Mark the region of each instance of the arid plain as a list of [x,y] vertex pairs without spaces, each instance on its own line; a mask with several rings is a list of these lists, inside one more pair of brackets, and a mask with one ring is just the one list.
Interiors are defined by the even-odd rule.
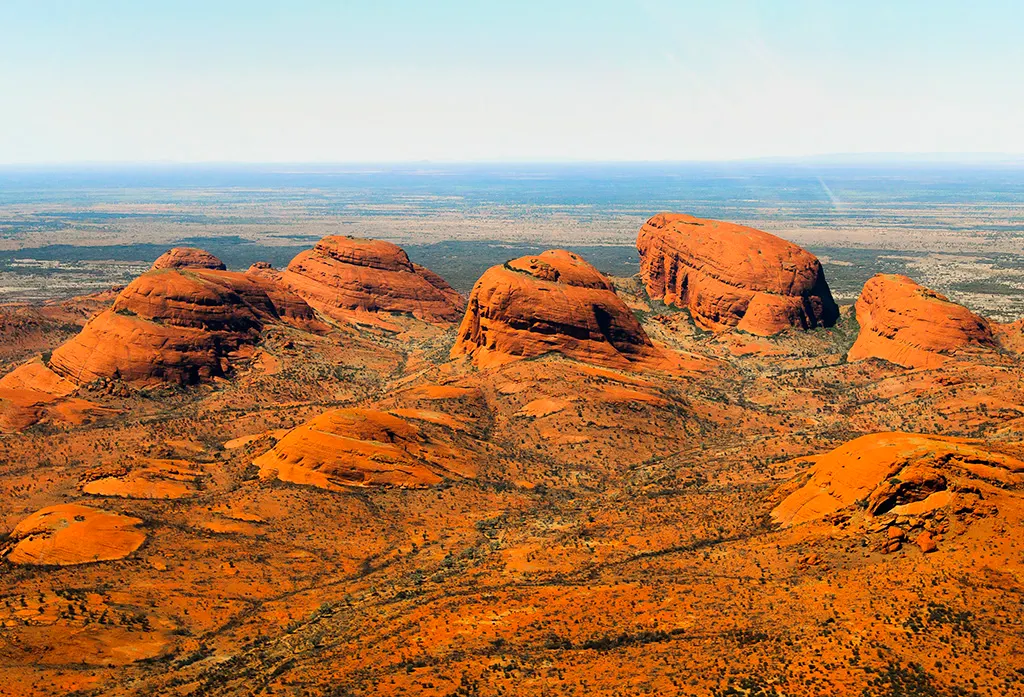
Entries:
[[[128,270],[123,287],[2,307],[0,330],[0,549],[0,694],[587,695],[1023,695],[1024,485],[1024,336],[1019,319],[929,287],[915,266],[872,269],[849,294],[832,290],[833,281],[868,248],[918,263],[952,252],[977,264],[981,254],[1013,254],[1021,210],[1010,201],[1005,208],[927,207],[937,237],[913,236],[913,243],[856,245],[871,226],[815,239],[769,212],[769,232],[731,223],[737,207],[699,217],[671,214],[576,216],[515,217],[523,237],[474,230],[470,240],[506,240],[469,287],[400,247],[460,238],[451,231],[417,234],[442,218],[386,215],[354,225],[304,220],[280,259],[268,244],[282,229],[262,221],[207,236],[239,235],[268,262],[237,266],[180,239],[202,237],[206,222],[185,234],[178,219],[165,239],[149,219],[137,239],[76,237],[75,244],[143,244],[176,249]],[[604,275],[622,267],[584,253],[623,244],[626,227],[637,274]],[[9,246],[42,249],[56,239],[35,230]],[[853,250],[847,260],[809,253],[805,247]],[[1003,221],[1000,234],[977,232],[981,216]]]

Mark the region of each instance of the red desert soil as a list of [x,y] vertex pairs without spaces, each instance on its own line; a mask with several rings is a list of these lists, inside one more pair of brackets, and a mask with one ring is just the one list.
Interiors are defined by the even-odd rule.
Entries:
[[455,358],[464,355],[470,356],[475,364],[483,367],[554,352],[592,363],[621,367],[636,359],[654,359],[659,354],[637,319],[616,294],[612,284],[592,266],[576,254],[563,250],[549,250],[539,255],[523,257],[489,269],[475,285],[451,355]]
[[[406,252],[392,243],[338,236],[328,236],[319,241],[312,250],[298,254],[280,275],[281,282],[326,315],[345,321],[352,319],[354,313],[391,313],[410,314],[423,321],[442,324],[457,321],[464,306],[463,298],[439,276],[428,269],[410,262]],[[265,267],[249,271],[264,274],[270,273]]]
[[15,527],[10,535],[13,544],[6,553],[7,562],[25,565],[73,565],[124,558],[136,550],[146,539],[146,534],[137,527],[142,520],[77,504],[65,504],[45,508],[26,518]]
[[838,308],[833,299],[818,259],[798,246],[763,231],[730,223],[679,214],[663,213],[650,218],[637,235],[637,246],[641,259],[641,275],[649,295],[668,304],[689,309],[695,321],[703,327],[718,331],[732,326],[757,335],[772,335],[792,327],[803,329],[832,326],[838,317]]
[[[1024,695],[1024,357],[1016,350],[963,350],[927,371],[879,360],[847,361],[859,328],[848,305],[831,326],[761,335],[703,331],[682,311],[650,300],[640,279],[609,279],[563,252],[531,256],[488,271],[475,293],[478,344],[447,322],[432,324],[386,311],[346,310],[400,326],[398,332],[338,320],[340,308],[316,315],[263,264],[243,274],[191,267],[145,273],[115,312],[94,297],[22,313],[32,330],[0,333],[4,369],[26,365],[1,380],[11,393],[30,393],[43,420],[0,437],[0,695],[413,695],[424,697],[535,695],[672,695],[774,697]],[[153,332],[206,337],[224,369],[192,384],[113,376],[81,384],[50,371],[43,359],[93,316],[105,311],[143,328],[110,337],[125,347],[104,352],[154,355]],[[19,554],[56,540],[62,553],[89,561],[124,540],[122,559],[62,566],[16,563]],[[1020,326],[998,326],[999,349],[1018,344]],[[730,287],[789,306],[798,297]],[[22,532],[54,505],[60,512],[26,538]],[[87,418],[69,419],[75,399],[95,405]],[[796,279],[783,254],[771,278]],[[360,276],[410,281],[409,269]],[[334,270],[361,264],[333,260]]]
[[878,358],[909,368],[927,368],[939,365],[951,354],[966,348],[992,346],[995,340],[988,321],[936,292],[921,286],[906,276],[878,274],[867,282],[856,304],[856,315],[860,330],[857,340],[851,348],[848,357],[851,361]]

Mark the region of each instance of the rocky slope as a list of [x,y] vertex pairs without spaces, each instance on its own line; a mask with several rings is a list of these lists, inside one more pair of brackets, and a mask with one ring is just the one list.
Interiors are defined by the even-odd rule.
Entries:
[[942,295],[918,284],[906,276],[878,274],[867,282],[856,304],[856,316],[861,330],[848,355],[848,360],[855,361],[871,358],[879,358],[907,368],[935,367],[947,360],[949,355],[965,348],[993,346],[996,341],[988,321]]
[[137,549],[146,539],[145,533],[137,527],[142,520],[82,505],[66,504],[44,508],[20,522],[10,534],[11,544],[5,555],[7,562],[23,565],[73,565],[124,558]]
[[637,235],[637,246],[641,259],[641,276],[651,297],[689,310],[697,323],[707,329],[718,331],[732,327],[759,335],[772,335],[789,328],[806,329],[834,324],[839,314],[818,259],[799,247],[768,233],[740,225],[679,214],[661,213],[648,220]]
[[977,492],[977,483],[970,483],[971,478],[983,478],[1008,484],[1024,482],[1024,461],[995,451],[976,440],[904,433],[878,433],[860,437],[824,454],[802,459],[812,465],[804,475],[805,483],[785,498],[772,512],[773,519],[783,525],[793,525],[820,518],[860,503],[869,514],[879,515],[891,512],[898,515],[920,515],[963,499],[956,491]]
[[[403,249],[388,242],[330,235],[319,241],[313,249],[297,255],[280,275],[281,282],[326,315],[345,321],[364,313],[386,313],[409,314],[425,322],[443,324],[457,321],[464,306],[463,298],[438,275],[423,267],[412,263]],[[263,267],[261,273],[269,273]]]
[[472,453],[444,444],[443,439],[429,437],[430,422],[421,418],[419,425],[390,413],[365,409],[340,409],[327,412],[290,431],[269,451],[254,461],[263,477],[334,490],[350,487],[381,486],[421,487],[439,483],[445,475],[470,476],[474,470]]
[[189,384],[225,373],[231,359],[255,344],[265,323],[284,320],[304,327],[314,320],[312,309],[288,291],[276,288],[268,281],[231,272],[202,269],[162,269],[144,274],[131,283],[117,296],[112,307],[89,321],[78,335],[53,351],[48,365],[56,374],[80,386],[104,377],[132,381],[159,380]]
[[554,352],[585,361],[606,365],[623,366],[633,359],[650,358],[658,353],[634,315],[616,294],[610,282],[592,266],[576,254],[563,250],[549,250],[539,255],[523,257],[489,269],[474,286],[451,356],[469,355],[480,366],[495,365],[517,359],[534,357]]

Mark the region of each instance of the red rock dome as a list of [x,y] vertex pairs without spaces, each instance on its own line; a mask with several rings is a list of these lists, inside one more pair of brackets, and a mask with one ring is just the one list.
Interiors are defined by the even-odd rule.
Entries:
[[866,283],[856,304],[856,315],[860,328],[859,336],[847,355],[849,360],[854,361],[875,357],[909,368],[933,367],[946,361],[949,354],[968,347],[990,346],[996,343],[988,321],[964,307],[950,301],[944,296],[918,284],[906,276],[878,274]]
[[188,384],[224,374],[231,358],[241,349],[256,343],[265,323],[284,320],[305,328],[314,320],[312,309],[296,296],[266,280],[232,272],[203,269],[167,269],[145,273],[123,289],[112,306],[89,321],[79,334],[53,351],[49,365],[53,372],[79,386],[103,378],[116,378],[129,381],[161,380]]
[[325,315],[347,320],[350,312],[378,312],[410,314],[423,321],[442,324],[457,321],[464,307],[463,298],[438,275],[423,267],[412,263],[403,249],[389,242],[334,236],[322,238],[313,248],[296,256],[281,275],[281,282]]
[[523,257],[489,269],[475,284],[451,356],[470,355],[478,365],[489,365],[556,352],[587,362],[622,366],[631,359],[650,356],[657,351],[635,316],[617,295],[609,281],[591,265],[574,253],[562,250],[550,250],[538,255]]
[[169,250],[156,259],[150,270],[156,270],[168,268],[198,268],[218,270],[225,270],[226,266],[221,260],[212,254],[202,249],[189,247],[176,247]]
[[638,233],[637,246],[641,259],[641,275],[649,295],[668,304],[688,309],[697,323],[707,329],[718,331],[733,327],[758,335],[771,335],[792,327],[803,329],[833,325],[839,314],[818,259],[798,246],[768,233],[740,225],[679,214],[663,213],[650,218]]

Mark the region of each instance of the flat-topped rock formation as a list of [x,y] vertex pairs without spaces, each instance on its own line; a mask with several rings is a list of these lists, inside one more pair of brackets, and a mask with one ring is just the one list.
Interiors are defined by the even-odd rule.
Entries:
[[42,509],[21,521],[9,535],[13,543],[6,552],[6,561],[22,565],[56,565],[61,566],[120,559],[129,555],[145,542],[146,534],[138,527],[142,520],[82,505],[64,504]]
[[1012,476],[1024,472],[1024,462],[986,447],[984,443],[974,440],[894,432],[865,435],[826,453],[797,460],[812,463],[803,485],[788,495],[770,514],[777,523],[787,526],[821,518],[862,501],[868,513],[879,514],[891,512],[917,515],[951,503],[954,480],[975,476],[993,479],[1001,472]]
[[870,358],[879,358],[907,368],[935,367],[948,360],[949,354],[970,347],[992,346],[995,342],[992,329],[988,321],[942,295],[918,284],[906,276],[878,274],[867,281],[856,305],[856,315],[860,330],[858,337],[848,354],[848,360],[855,361]]
[[291,430],[269,451],[254,461],[263,477],[338,491],[347,487],[392,486],[417,488],[437,484],[447,475],[472,476],[474,471],[472,455],[447,444],[439,437],[427,437],[424,428],[430,425],[424,420],[418,425],[408,419],[372,409],[337,409],[325,413]]
[[150,270],[156,270],[168,268],[181,269],[179,268],[226,270],[226,265],[218,258],[212,254],[202,249],[190,247],[176,247],[167,251],[155,260]]
[[468,355],[479,366],[495,365],[522,358],[528,358],[554,352],[587,362],[623,367],[631,360],[656,356],[657,351],[636,317],[616,294],[610,282],[590,264],[574,253],[562,250],[550,250],[538,255],[523,257],[489,269],[475,284],[451,354],[453,358]]
[[833,326],[839,315],[820,263],[812,254],[792,243],[760,230],[726,222],[701,219],[681,214],[661,213],[648,220],[637,235],[637,246],[641,259],[641,276],[651,297],[688,310],[700,327],[716,331],[735,328],[766,337],[790,328],[806,329]]
[[[409,314],[425,322],[442,324],[458,321],[464,307],[464,299],[438,275],[410,261],[405,251],[393,243],[330,235],[319,241],[313,249],[298,254],[280,275],[281,282],[326,315],[345,320],[351,319],[353,313],[388,313]],[[267,268],[260,267],[249,271],[267,275]]]

